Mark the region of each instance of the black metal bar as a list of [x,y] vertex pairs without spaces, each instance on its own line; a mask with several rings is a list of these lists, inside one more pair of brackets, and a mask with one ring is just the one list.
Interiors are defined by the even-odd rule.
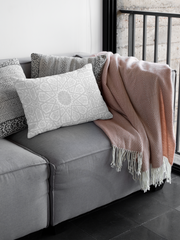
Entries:
[[[178,104],[177,117],[177,121],[176,136],[176,147],[175,152],[178,153],[179,151],[179,135],[180,125],[179,127],[180,123],[179,120],[180,122],[180,85],[179,83],[178,96]],[[180,79],[180,63],[179,65],[179,81]]]
[[[180,115],[180,111],[179,107],[178,108],[177,117],[177,121],[176,136],[176,142],[175,153],[176,155],[180,155],[179,148],[179,123]],[[173,71],[175,71],[175,75],[174,90],[174,110],[175,112],[175,108],[176,92],[177,76],[177,73],[174,69]],[[174,173],[180,174],[180,165],[179,165],[175,163],[172,166],[172,172],[176,172]],[[178,106],[179,106],[180,102],[179,96],[180,90],[180,86],[179,84],[178,99]],[[180,78],[180,65],[179,67],[179,80]],[[175,116],[175,113],[174,114]]]
[[103,2],[103,45],[102,47],[105,52],[108,48],[108,34],[109,36],[108,31],[108,14],[109,16],[108,11],[108,2],[109,1],[105,0]]
[[174,106],[173,104],[174,110],[174,120],[175,118],[175,114],[176,100],[176,94],[177,80],[177,71],[176,70],[172,70],[172,71],[174,75],[174,87],[173,85],[174,91]]
[[[180,14],[168,13],[150,12],[144,11],[124,10],[119,10],[119,12],[129,14],[129,30],[128,45],[129,43],[128,50],[128,55],[133,57],[135,49],[134,46],[135,38],[134,40],[135,32],[135,22],[134,15],[143,15],[143,48],[142,59],[146,61],[146,42],[147,38],[146,34],[147,24],[147,16],[155,16],[156,20],[155,25],[155,33],[154,58],[154,62],[158,62],[158,42],[159,22],[159,17],[168,17],[168,24],[167,45],[167,56],[166,63],[170,65],[171,51],[171,42],[172,22],[172,18],[180,18]],[[180,155],[180,145],[179,147],[180,141],[180,90],[180,85],[179,83],[178,99],[178,106],[177,119],[176,140],[176,146],[175,153],[179,155]],[[174,164],[173,163],[172,170],[179,174],[180,172],[180,165]],[[176,98],[176,77],[175,79],[175,83],[174,101]],[[180,64],[179,66],[179,81],[180,83]],[[175,100],[174,102],[174,109],[175,107]],[[175,71],[175,76],[177,76],[176,73]]]
[[112,14],[111,28],[112,30],[111,32],[112,36],[111,47],[111,51],[114,53],[116,53],[116,40],[117,36],[116,38],[117,21],[117,0],[112,0],[114,1],[110,0],[112,1],[112,10],[111,8]]
[[128,56],[134,56],[135,54],[135,16],[134,14],[130,14],[129,16],[129,20],[128,35]]
[[172,13],[168,13],[154,12],[142,11],[126,10],[117,10],[120,11],[122,13],[134,14],[141,15],[147,15],[158,16],[167,17],[171,17],[180,18],[180,14]]
[[111,26],[111,8],[110,1],[108,0],[107,2],[108,6],[107,10],[108,8],[108,16],[107,29],[108,37],[107,48],[109,52],[111,39],[111,34],[110,30]]
[[103,0],[103,47],[103,51],[112,51],[114,54],[116,51],[116,25],[117,19],[117,0]]
[[159,16],[156,16],[155,19],[155,35],[154,50],[154,62],[158,62],[158,49],[159,35]]
[[147,35],[147,15],[144,15],[143,18],[143,44],[142,59],[145,60],[146,60],[146,49]]
[[167,55],[166,62],[169,66],[170,65],[171,53],[171,39],[172,25],[172,18],[170,17],[168,17],[168,27],[167,42]]

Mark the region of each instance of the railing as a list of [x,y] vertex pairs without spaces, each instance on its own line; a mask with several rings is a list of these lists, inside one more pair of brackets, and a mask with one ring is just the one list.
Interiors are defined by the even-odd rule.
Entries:
[[[119,12],[123,14],[129,14],[128,39],[128,56],[135,56],[135,29],[136,31],[135,16],[138,15],[143,15],[143,26],[142,49],[142,60],[146,60],[147,34],[147,20],[148,16],[155,16],[155,25],[154,48],[154,62],[158,62],[158,57],[159,35],[159,18],[164,17],[168,19],[167,30],[167,37],[166,58],[166,62],[169,66],[171,63],[171,48],[172,26],[172,18],[180,18],[180,14],[169,13],[151,12],[144,11],[124,10],[117,10],[116,8],[117,4],[117,0],[103,0],[103,51],[111,51],[115,53],[117,48],[116,43],[117,32],[116,31],[117,19],[117,15]],[[180,96],[180,85],[179,83],[178,98],[178,103],[176,100],[177,108],[177,114],[176,143],[176,157],[179,153],[179,160],[180,158]],[[173,164],[173,170],[180,173],[180,162],[177,164]],[[180,66],[179,70],[175,68],[176,76],[179,71],[179,77],[180,79]],[[176,87],[176,80],[175,85]]]
[[170,65],[171,53],[171,44],[172,24],[172,18],[180,18],[180,14],[168,13],[152,12],[142,11],[124,10],[120,10],[119,9],[120,13],[124,13],[129,14],[129,24],[128,43],[128,55],[130,56],[134,56],[135,54],[135,16],[138,15],[143,15],[143,41],[142,45],[143,49],[142,54],[142,59],[146,61],[146,55],[147,27],[147,16],[154,16],[155,18],[155,32],[154,51],[154,62],[158,62],[158,57],[159,29],[159,17],[167,17],[168,21],[167,30],[167,47],[166,62],[169,66]]
[[[165,17],[168,19],[167,30],[167,39],[166,58],[166,62],[169,66],[170,65],[171,57],[171,47],[172,25],[172,18],[180,18],[180,14],[168,13],[151,12],[143,11],[123,10],[119,10],[120,13],[129,14],[128,31],[128,56],[134,56],[135,54],[135,28],[136,30],[135,21],[135,16],[138,15],[143,15],[143,29],[142,50],[142,60],[146,60],[146,56],[147,36],[147,17],[150,16],[154,16],[155,18],[155,27],[154,46],[154,62],[158,62],[158,56],[159,34],[159,18],[161,17]],[[177,107],[177,113],[176,142],[176,147],[175,152],[176,154],[180,155],[180,96],[180,83],[179,85]],[[178,164],[174,164],[173,167],[175,171],[179,172],[180,170],[180,160],[178,160]],[[175,94],[174,103],[177,101],[176,100],[176,78],[174,84]],[[179,73],[179,79],[180,77],[180,71]],[[175,107],[175,103],[174,105],[174,109]],[[177,73],[177,68],[176,71]]]

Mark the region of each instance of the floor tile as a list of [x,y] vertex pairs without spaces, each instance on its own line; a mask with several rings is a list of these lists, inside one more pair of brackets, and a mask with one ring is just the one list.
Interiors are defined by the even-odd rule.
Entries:
[[176,174],[172,179],[172,183],[175,182],[173,183],[180,184],[180,175],[178,175]]
[[177,174],[173,172],[172,171],[171,176],[172,180],[173,178],[177,177]]
[[88,217],[88,215],[83,217],[83,218],[76,221],[77,226],[86,232],[93,237],[98,240],[108,240],[132,228],[133,227],[137,226],[137,224],[133,221],[122,216],[114,212],[109,210],[109,208],[106,208],[90,214]]
[[165,212],[169,211],[171,209],[170,207],[160,203],[160,202],[156,200],[153,196],[154,193],[145,193],[141,192],[140,194],[133,196],[131,197],[133,198],[126,199],[122,201],[111,206],[111,209],[120,214],[140,224],[141,224],[158,216]]
[[179,205],[176,209],[176,210],[180,211],[180,207]]
[[180,238],[180,212],[176,210],[172,210],[142,225],[144,226],[157,234],[167,239],[168,240],[179,240]]
[[166,239],[154,233],[150,230],[142,226],[139,226],[139,227],[132,229],[131,230],[112,239],[110,240],[140,240],[138,239],[145,240],[164,240]]
[[174,208],[178,207],[180,204],[180,177],[176,177],[172,179],[172,183],[171,184],[167,183],[166,182],[162,190],[152,193],[152,196],[161,203],[162,203],[171,207]]
[[173,172],[172,171],[171,176],[172,179],[178,177],[180,178],[180,177],[177,173]]

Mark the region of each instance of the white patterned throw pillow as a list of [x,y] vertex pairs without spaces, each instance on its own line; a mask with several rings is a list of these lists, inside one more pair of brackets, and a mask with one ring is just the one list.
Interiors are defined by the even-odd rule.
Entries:
[[64,126],[74,125],[99,119],[109,119],[113,117],[109,111],[101,95],[92,70],[92,64],[86,64],[83,68],[70,72],[62,74],[33,79],[28,79],[28,81],[19,80],[15,86],[16,88],[23,106],[28,125],[28,138],[31,138],[41,133]]

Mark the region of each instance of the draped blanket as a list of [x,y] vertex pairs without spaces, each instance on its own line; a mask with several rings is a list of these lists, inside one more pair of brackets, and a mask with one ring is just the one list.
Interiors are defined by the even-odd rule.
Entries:
[[171,74],[171,69],[166,65],[141,61],[133,57],[122,57],[118,54],[114,54],[107,52],[107,60],[104,67],[102,75],[102,94],[109,108],[113,115],[113,119],[105,120],[98,120],[94,123],[103,130],[109,138],[112,144],[112,159],[111,166],[116,168],[117,171],[120,171],[123,165],[123,161],[128,161],[128,167],[129,171],[132,175],[134,180],[139,180],[141,187],[145,192],[150,189],[151,184],[156,186],[161,184],[164,179],[171,183],[171,166],[173,162],[175,147],[175,139],[173,129],[173,108]]

